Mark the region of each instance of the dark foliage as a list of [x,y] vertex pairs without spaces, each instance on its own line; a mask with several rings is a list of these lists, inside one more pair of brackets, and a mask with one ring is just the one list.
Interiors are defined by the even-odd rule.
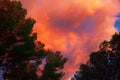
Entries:
[[90,54],[90,58],[87,64],[81,64],[80,67],[79,75],[83,75],[79,78],[76,79],[81,80],[120,80],[120,33],[116,33],[111,37],[113,38],[109,41],[105,41],[100,44],[100,46],[99,50]]
[[67,59],[62,56],[59,51],[53,52],[48,50],[48,54],[49,53],[45,58],[46,58],[46,62],[43,72],[43,76],[39,79],[44,80],[60,80],[60,78],[65,74],[60,70],[63,69],[64,65],[67,60]]
[[[44,44],[40,43],[42,42],[37,42],[36,39],[37,38],[36,33],[32,33],[32,29],[34,24],[35,24],[35,20],[30,18],[26,18],[27,11],[25,10],[27,9],[22,8],[22,4],[20,2],[7,0],[0,0],[0,69],[1,69],[0,71],[2,75],[1,75],[4,80],[38,80],[38,78],[36,74],[36,69],[41,62],[43,58],[46,58],[46,63],[44,71],[43,71],[46,77],[47,76],[53,79],[49,79],[51,80],[58,80],[63,76],[63,72],[57,73],[56,70],[57,72],[56,68],[62,69],[64,64],[66,61],[66,59],[58,53],[54,53],[46,50],[44,48]],[[53,78],[54,77],[56,78]]]

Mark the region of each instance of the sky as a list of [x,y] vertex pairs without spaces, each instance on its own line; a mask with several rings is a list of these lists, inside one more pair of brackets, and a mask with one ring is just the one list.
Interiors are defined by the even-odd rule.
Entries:
[[62,56],[63,55],[68,58],[68,60],[64,67],[63,71],[65,72],[65,76],[60,80],[70,80],[71,76],[78,70],[79,66],[81,63],[85,63],[89,58],[89,54],[93,51],[94,51],[98,50],[99,46],[100,43],[105,40],[110,40],[112,35],[120,30],[120,4],[119,0],[19,0],[22,2],[24,9],[25,7],[28,11],[28,13],[27,17],[31,17],[35,19],[36,20],[36,24],[34,26],[33,31],[38,33],[38,40],[46,44],[45,48],[47,49],[58,50],[62,52]]
[[118,29],[119,32],[120,30],[120,13],[115,17],[117,17],[117,21],[116,19],[114,26]]

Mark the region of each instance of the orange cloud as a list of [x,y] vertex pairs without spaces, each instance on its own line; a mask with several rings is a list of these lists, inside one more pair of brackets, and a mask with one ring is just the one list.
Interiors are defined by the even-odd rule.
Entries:
[[61,79],[64,80],[68,80],[76,70],[78,70],[80,63],[86,62],[88,59],[89,54],[93,51],[97,50],[100,43],[101,42],[104,40],[108,40],[110,39],[112,34],[118,30],[114,27],[114,23],[116,19],[115,17],[120,11],[119,4],[118,0],[72,0],[21,0],[23,4],[24,7],[28,9],[28,15],[26,16],[30,16],[34,18],[37,22],[34,27],[34,31],[38,33],[38,39],[46,44],[46,49],[49,48],[55,50],[60,50],[63,54],[65,56],[69,59],[67,63],[65,65],[64,72],[67,74]]

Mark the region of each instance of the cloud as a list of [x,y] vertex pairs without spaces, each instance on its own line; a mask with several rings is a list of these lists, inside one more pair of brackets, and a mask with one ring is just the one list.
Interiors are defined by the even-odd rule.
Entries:
[[114,26],[114,25],[116,18],[115,16],[120,12],[119,5],[120,4],[118,1],[118,0],[86,0],[21,0],[23,4],[24,7],[28,9],[28,16],[30,16],[34,18],[37,21],[34,27],[34,31],[38,33],[38,39],[46,44],[46,49],[49,48],[53,50],[60,50],[63,54],[65,56],[69,59],[67,63],[65,65],[64,71],[66,74],[62,79],[62,80],[66,80],[70,77],[71,77],[73,73],[77,70],[78,70],[80,63],[83,63],[87,61],[88,59],[89,54],[93,51],[97,50],[100,43],[101,42],[104,40],[108,40],[110,39],[112,34],[114,34],[117,30]]

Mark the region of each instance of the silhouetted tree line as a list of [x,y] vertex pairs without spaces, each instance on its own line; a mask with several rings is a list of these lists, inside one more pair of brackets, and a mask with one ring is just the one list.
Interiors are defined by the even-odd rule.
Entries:
[[[27,9],[22,8],[22,6],[21,2],[6,0],[0,0],[0,78],[1,76],[0,80],[60,80],[60,78],[65,74],[60,70],[63,69],[64,65],[67,60],[67,59],[63,57],[59,51],[54,52],[50,50],[45,50],[44,47],[45,45],[42,43],[36,40],[37,38],[37,34],[32,32],[33,25],[35,24],[35,20],[31,18],[26,18],[27,11],[25,10]],[[42,65],[42,60],[43,60],[45,59],[44,63],[44,67],[43,71],[40,67],[38,67],[41,63]]]
[[98,51],[94,52],[93,51],[90,55],[90,58],[88,62],[85,64],[81,64],[80,67],[79,71],[74,75],[76,75],[74,79],[71,80],[120,80],[120,33],[116,33],[111,37],[113,38],[109,41],[104,41],[100,44],[99,49]]

